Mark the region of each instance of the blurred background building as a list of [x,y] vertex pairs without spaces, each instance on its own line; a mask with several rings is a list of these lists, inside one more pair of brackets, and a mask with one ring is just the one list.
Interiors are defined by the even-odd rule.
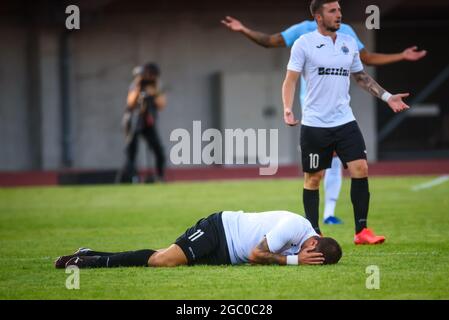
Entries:
[[[247,124],[247,128],[280,128],[280,163],[285,165],[298,163],[298,130],[285,127],[282,118],[281,85],[290,53],[290,49],[263,49],[225,28],[219,21],[227,14],[243,21],[249,27],[269,33],[279,32],[291,25],[310,18],[307,0],[194,1],[52,0],[3,0],[0,9],[0,155],[0,171],[80,169],[116,169],[123,164],[124,136],[120,124],[133,67],[148,61],[156,61],[162,69],[161,77],[168,92],[168,107],[161,115],[159,124],[168,157],[171,145],[170,134],[176,128],[192,129],[192,121],[202,120],[202,128],[237,128]],[[341,1],[345,23],[351,24],[369,50],[388,53],[399,52],[413,44],[429,51],[428,56],[417,63],[404,62],[368,70],[389,92],[410,92],[413,96],[408,100],[416,107],[404,116],[394,116],[387,106],[356,87],[351,88],[352,105],[366,139],[370,161],[398,159],[449,158],[449,2],[442,0]],[[365,26],[365,8],[373,3],[381,8],[381,30],[367,30]],[[81,29],[70,31],[65,29],[66,7],[72,4],[78,5],[81,12]]]

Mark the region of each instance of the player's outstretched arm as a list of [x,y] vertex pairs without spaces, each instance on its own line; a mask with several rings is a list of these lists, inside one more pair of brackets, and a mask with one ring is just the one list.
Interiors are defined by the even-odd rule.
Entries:
[[[270,252],[266,238],[265,238],[253,249],[249,258],[252,264],[270,264],[287,265],[287,256],[282,255]],[[295,256],[288,256],[298,260],[295,264],[299,264],[318,265],[323,264],[324,259],[322,253],[318,252],[312,252],[316,247],[311,247],[306,250],[302,250],[299,255]]]
[[422,50],[418,51],[418,47],[414,46],[404,50],[403,52],[391,54],[387,54],[372,52],[367,51],[369,50],[363,49],[360,52],[360,57],[363,63],[367,65],[373,66],[377,66],[389,64],[401,61],[417,61],[423,58],[427,55],[427,50]]
[[358,85],[370,93],[374,96],[388,103],[390,107],[395,113],[399,112],[404,111],[410,108],[407,104],[402,101],[402,98],[406,98],[410,95],[408,93],[392,95],[379,85],[372,77],[363,70],[359,72],[353,73],[353,76],[356,81]]
[[257,44],[266,48],[281,47],[286,47],[286,43],[285,43],[284,39],[280,33],[273,34],[271,35],[263,33],[258,31],[252,30],[243,25],[240,21],[230,16],[226,16],[221,22],[229,29],[235,32],[239,32],[243,34],[248,38]]
[[288,70],[282,87],[282,94],[284,113],[284,121],[287,125],[292,126],[296,126],[299,122],[297,119],[296,121],[292,110],[293,106],[295,92],[298,80],[300,76],[299,72]]

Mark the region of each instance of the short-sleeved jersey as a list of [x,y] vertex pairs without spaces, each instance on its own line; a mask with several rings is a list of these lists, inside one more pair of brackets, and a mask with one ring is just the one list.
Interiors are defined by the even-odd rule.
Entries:
[[222,218],[227,243],[232,264],[240,264],[249,262],[249,257],[253,249],[266,237],[270,252],[286,255],[293,255],[298,253],[303,243],[311,237],[317,235],[309,221],[300,215],[286,211],[273,211],[257,213],[245,213],[241,211],[236,212],[232,211],[223,211]]
[[306,95],[303,107],[302,124],[314,127],[336,127],[355,120],[350,104],[350,97],[349,93],[351,73],[359,72],[363,70],[356,41],[351,36],[338,32],[335,43],[330,36],[323,36],[318,30],[299,37],[293,45],[287,69],[293,71],[302,73],[306,82]]
[[[288,28],[281,33],[287,47],[291,47],[296,40],[303,35],[317,30],[317,25],[316,21],[304,21]],[[351,26],[343,23],[338,31],[345,34],[352,36],[356,40],[359,52],[366,47],[364,45],[361,41]],[[303,77],[301,77],[300,95],[300,99],[301,107],[303,107],[305,98],[306,90],[306,84]]]

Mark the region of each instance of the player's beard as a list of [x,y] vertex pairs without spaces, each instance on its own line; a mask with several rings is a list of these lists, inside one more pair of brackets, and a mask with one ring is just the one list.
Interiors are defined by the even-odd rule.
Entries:
[[331,32],[335,32],[339,30],[340,28],[341,27],[337,27],[330,25],[329,25],[325,23],[324,25],[327,31]]

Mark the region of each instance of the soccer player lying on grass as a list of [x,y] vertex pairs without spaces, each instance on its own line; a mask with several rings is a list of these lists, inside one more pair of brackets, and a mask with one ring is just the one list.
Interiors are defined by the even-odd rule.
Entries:
[[333,264],[338,262],[342,255],[341,247],[334,239],[318,236],[309,221],[301,216],[287,211],[273,211],[258,213],[251,213],[224,211],[209,216],[200,220],[182,235],[168,248],[157,250],[142,250],[117,253],[105,252],[99,252],[88,249],[80,249],[72,255],[59,257],[55,263],[56,268],[64,268],[70,266],[75,266],[83,268],[145,266],[158,267],[173,267],[183,265],[205,264],[210,265],[234,265],[247,263],[256,264],[296,265],[303,264],[310,265]]

